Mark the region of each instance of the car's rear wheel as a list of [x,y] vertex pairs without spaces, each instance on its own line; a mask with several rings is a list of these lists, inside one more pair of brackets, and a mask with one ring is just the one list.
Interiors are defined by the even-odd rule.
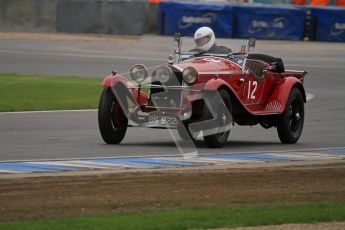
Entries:
[[[222,100],[216,100],[217,97],[213,97],[213,100],[211,100],[214,112],[216,113],[213,122],[213,127],[214,133],[210,135],[204,135],[204,140],[207,146],[211,148],[218,148],[223,146],[227,141],[228,137],[230,133],[230,129],[227,128],[232,124],[231,107],[231,100],[229,95],[227,91],[221,89],[217,92],[220,94]],[[203,111],[203,120],[208,120],[213,118],[209,108],[206,105]],[[212,94],[209,98],[211,98]]]
[[108,144],[119,144],[123,139],[126,133],[128,122],[128,120],[116,98],[110,88],[105,88],[102,93],[99,104],[98,115],[98,119],[99,129],[102,137],[104,141]]
[[293,88],[290,93],[286,107],[284,113],[278,117],[277,127],[278,135],[282,143],[287,144],[291,144],[296,143],[299,139],[301,135],[303,129],[304,121],[304,102],[302,94],[300,90],[296,88]]

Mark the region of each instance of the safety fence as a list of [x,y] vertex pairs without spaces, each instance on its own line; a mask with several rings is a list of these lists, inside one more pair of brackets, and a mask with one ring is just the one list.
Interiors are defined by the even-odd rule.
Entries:
[[0,0],[0,31],[13,31],[30,32],[34,31],[41,32],[55,32],[56,18],[56,0]]
[[146,32],[147,28],[147,24],[148,4],[147,0],[90,0],[0,0],[0,31],[51,32],[86,33],[118,34],[123,35],[138,35]]
[[192,36],[195,30],[202,26],[210,26],[215,32],[216,36],[228,38],[246,38],[253,37],[261,39],[300,40],[306,39],[307,40],[326,41],[345,42],[345,8],[331,7],[303,7],[275,5],[274,6],[253,4],[247,5],[232,5],[221,3],[179,2],[169,1],[160,3],[157,12],[157,34],[172,35],[177,31],[186,36]]

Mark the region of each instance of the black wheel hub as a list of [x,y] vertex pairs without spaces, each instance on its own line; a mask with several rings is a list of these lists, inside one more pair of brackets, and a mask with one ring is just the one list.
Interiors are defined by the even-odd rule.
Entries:
[[115,131],[119,131],[121,129],[121,125],[122,119],[121,120],[122,111],[120,106],[118,102],[116,100],[113,104],[111,112],[111,119],[113,128]]
[[227,129],[226,128],[231,121],[230,120],[229,113],[224,103],[222,103],[218,106],[217,111],[217,118],[216,120],[217,134],[216,134],[218,139],[222,139],[226,133]]
[[289,107],[289,125],[291,132],[295,133],[298,131],[301,121],[301,107],[296,99],[294,100],[293,100]]

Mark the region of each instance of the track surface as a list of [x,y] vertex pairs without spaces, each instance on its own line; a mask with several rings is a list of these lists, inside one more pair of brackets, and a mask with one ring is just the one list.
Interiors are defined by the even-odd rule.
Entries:
[[[310,75],[306,80],[305,86],[308,92],[314,94],[315,98],[306,104],[306,114],[305,127],[299,143],[295,145],[281,145],[275,129],[264,130],[260,127],[235,127],[232,131],[228,144],[223,149],[209,149],[201,142],[197,144],[200,153],[223,153],[302,149],[345,146],[345,93],[344,89],[345,81],[343,74],[345,70],[345,44],[306,42],[274,41],[257,41],[257,52],[283,57],[287,69],[299,69],[308,71]],[[122,144],[115,146],[105,145],[102,141],[98,132],[96,111],[75,112],[35,113],[11,114],[0,114],[0,161],[9,160],[103,157],[118,156],[179,154],[167,130],[160,130],[129,128],[126,138]],[[93,76],[103,77],[109,73],[115,64],[118,72],[126,72],[134,63],[142,63],[151,66],[163,63],[165,58],[171,51],[173,47],[172,39],[168,37],[144,36],[138,41],[128,43],[57,41],[0,40],[0,71],[30,74]],[[239,47],[239,40],[229,40],[228,47]]]

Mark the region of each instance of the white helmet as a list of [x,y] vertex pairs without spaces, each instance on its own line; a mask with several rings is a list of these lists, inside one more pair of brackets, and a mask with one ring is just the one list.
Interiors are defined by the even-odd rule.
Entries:
[[196,44],[196,48],[204,51],[208,51],[215,43],[215,37],[214,33],[212,29],[208,27],[202,27],[195,31],[194,38]]

